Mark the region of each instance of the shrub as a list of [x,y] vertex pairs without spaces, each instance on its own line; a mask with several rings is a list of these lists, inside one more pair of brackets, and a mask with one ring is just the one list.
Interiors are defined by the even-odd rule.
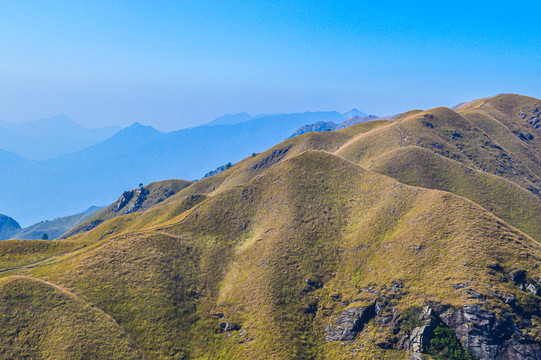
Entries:
[[437,360],[472,360],[476,359],[469,351],[464,349],[459,341],[456,337],[454,331],[449,328],[441,326],[438,326],[434,331],[434,336],[430,341],[430,345],[427,352]]

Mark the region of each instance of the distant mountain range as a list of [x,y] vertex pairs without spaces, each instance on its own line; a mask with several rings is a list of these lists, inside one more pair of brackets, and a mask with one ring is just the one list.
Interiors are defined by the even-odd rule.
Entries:
[[[340,123],[344,117],[338,112],[311,112],[291,114],[258,115],[238,114],[221,117],[206,125],[167,133],[136,123],[116,133],[110,137],[78,151],[41,161],[29,161],[12,151],[0,151],[0,162],[6,170],[0,173],[0,182],[2,189],[0,196],[0,212],[7,214],[26,226],[48,218],[55,218],[74,213],[93,204],[111,203],[123,191],[134,187],[138,184],[173,178],[195,179],[200,178],[209,171],[229,162],[234,163],[248,155],[262,151],[287,138],[294,130],[303,125],[320,121]],[[74,138],[85,132],[72,125],[65,133]],[[61,117],[58,122],[71,123]],[[4,143],[0,142],[0,149],[5,149]],[[55,133],[43,131],[49,136]]]
[[99,212],[104,208],[93,205],[83,212],[73,215],[66,216],[50,220],[40,221],[40,222],[22,229],[16,220],[8,216],[0,214],[0,240],[15,239],[25,239],[34,240],[43,239],[44,235],[49,240],[55,239]]
[[52,158],[77,151],[102,141],[113,135],[121,129],[115,126],[106,127],[95,129],[87,129],[64,115],[59,115],[54,117],[18,124],[0,121],[0,149],[12,152],[24,158],[32,160],[44,160]]
[[[327,359],[541,360],[541,99],[509,94],[476,100],[455,110],[445,107],[409,111],[391,120],[368,121],[336,131],[312,132],[290,138],[199,181],[165,180],[118,193],[118,200],[65,235],[62,241],[20,240],[0,241],[0,358],[5,359],[69,358],[73,359]],[[184,155],[199,168],[195,154],[206,150],[205,159],[217,157],[231,144],[241,144],[255,127],[268,137],[276,127],[286,130],[269,120],[254,119],[237,124],[213,126],[166,134],[139,125],[115,135],[117,150],[95,144],[92,155],[102,148],[102,155],[125,176],[146,166],[167,161],[175,167],[187,134],[202,136],[207,149],[192,141]],[[289,124],[335,121],[311,114],[311,122],[299,115]],[[79,172],[65,177],[84,175],[89,160],[78,154]],[[136,155],[134,160],[117,155],[126,147]],[[95,181],[103,181],[96,169],[91,169]],[[160,149],[147,156],[148,149]]]

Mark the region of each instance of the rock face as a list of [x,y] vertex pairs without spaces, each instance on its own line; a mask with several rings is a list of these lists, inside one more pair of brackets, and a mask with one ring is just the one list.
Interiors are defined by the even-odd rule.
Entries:
[[10,217],[2,214],[0,214],[0,240],[2,240],[9,239],[11,235],[21,229],[21,228],[17,221]]
[[305,125],[301,127],[293,133],[290,137],[291,138],[308,132],[321,131],[327,131],[332,130],[338,125],[332,121],[328,122],[319,121],[317,122],[309,125]]
[[348,341],[354,339],[358,332],[362,331],[364,324],[368,322],[375,314],[375,307],[374,304],[366,307],[357,307],[348,309],[341,314],[336,321],[336,324],[330,324],[325,327],[325,342],[340,341]]
[[471,353],[481,360],[512,360],[541,359],[541,346],[529,339],[523,336],[520,330],[509,315],[503,315],[503,318],[498,319],[494,313],[482,309],[480,305],[467,305],[459,309],[449,309],[442,311],[439,315],[443,323],[452,329],[464,347],[469,349]]
[[327,122],[320,121],[312,124],[305,125],[296,130],[289,138],[293,138],[294,137],[308,132],[321,131],[333,131],[342,129],[361,123],[374,120],[380,119],[380,117],[373,115],[368,115],[358,112],[362,115],[353,115],[347,118],[342,122],[337,124],[331,121]]
[[425,306],[417,316],[416,319],[417,326],[411,331],[411,334],[402,334],[400,343],[398,347],[399,348],[413,353],[412,359],[420,359],[422,358],[421,354],[426,352],[430,344],[430,341],[433,337],[433,332],[439,323],[433,311],[429,306]]
[[73,231],[68,234],[64,235],[59,238],[61,240],[66,238],[70,236],[74,236],[81,233],[92,230],[93,229],[102,223],[104,221],[97,219],[99,220],[94,220],[84,225],[78,227]]
[[113,211],[118,212],[122,210],[124,214],[128,214],[139,211],[144,203],[149,193],[148,189],[142,188],[137,189],[128,191],[125,191],[116,203],[114,207]]
[[134,190],[134,194],[135,200],[127,205],[125,210],[124,213],[127,214],[139,211],[144,203],[146,199],[149,192],[147,189],[143,188],[139,188],[139,189]]
[[114,210],[113,211],[117,212],[119,211],[127,205],[132,198],[134,194],[134,191],[132,190],[130,191],[125,191],[121,196],[117,202],[114,206]]
[[433,336],[433,331],[437,326],[437,322],[434,318],[432,310],[430,307],[426,306],[420,314],[419,319],[422,325],[415,328],[412,332],[410,338],[411,346],[411,350],[416,353],[423,353],[428,347]]

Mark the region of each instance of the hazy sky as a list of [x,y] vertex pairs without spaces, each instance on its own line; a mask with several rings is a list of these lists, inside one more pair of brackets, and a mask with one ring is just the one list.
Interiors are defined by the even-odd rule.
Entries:
[[0,0],[0,120],[22,122],[64,113],[85,126],[94,127],[113,124],[125,126],[137,121],[166,131],[204,123],[219,115],[245,111],[251,113],[296,112],[315,110],[348,110],[353,106],[369,113],[387,115],[415,108],[428,108],[441,105],[451,106],[459,102],[510,91],[541,98],[541,14],[538,1],[453,1],[439,6],[437,1],[159,1],[44,1]]

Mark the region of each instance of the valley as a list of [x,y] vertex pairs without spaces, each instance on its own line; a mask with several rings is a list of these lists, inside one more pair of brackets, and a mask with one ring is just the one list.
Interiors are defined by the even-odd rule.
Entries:
[[[223,150],[231,144],[216,145],[215,165],[193,169],[192,176],[231,161],[235,163],[212,176],[196,180],[165,180],[135,187],[137,179],[130,179],[132,190],[116,191],[118,200],[73,228],[59,240],[12,240],[0,241],[0,358],[9,358],[216,359],[541,359],[541,165],[540,100],[525,96],[505,94],[466,103],[459,107],[409,111],[391,119],[371,120],[333,131],[310,131],[282,141],[299,127],[324,120],[313,114],[268,138],[264,148],[245,151],[243,160]],[[232,125],[217,125],[215,131],[226,137],[243,130],[247,140],[258,133],[265,137],[277,124],[267,119],[264,133],[250,121]],[[139,125],[129,131],[154,136],[163,147],[172,146],[169,137]],[[173,160],[170,151],[137,156],[137,161]],[[163,175],[175,179],[182,168],[171,166]],[[198,133],[198,139],[207,145],[217,142]],[[196,155],[186,166],[198,162]]]

